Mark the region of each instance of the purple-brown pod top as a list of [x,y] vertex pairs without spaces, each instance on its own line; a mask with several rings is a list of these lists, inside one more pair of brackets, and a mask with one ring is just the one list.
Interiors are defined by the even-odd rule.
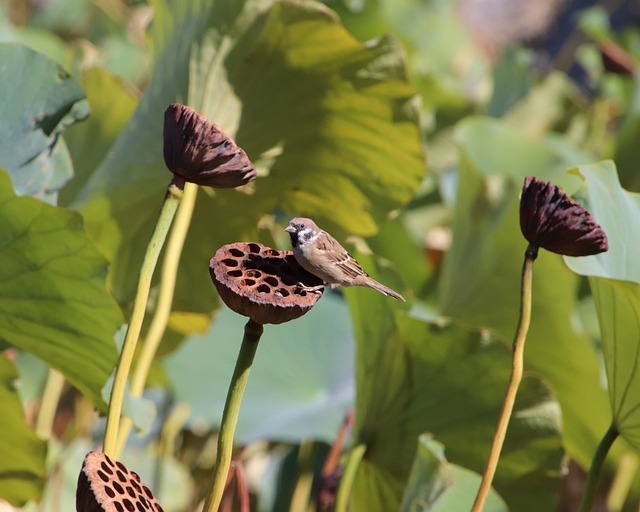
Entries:
[[210,261],[210,271],[211,277],[221,298],[230,309],[260,324],[278,324],[300,317],[312,308],[324,292],[323,281],[303,269],[296,261],[292,251],[280,251],[255,243],[238,242],[221,247]]
[[231,188],[247,184],[256,179],[256,170],[246,154],[222,128],[211,122],[192,108],[175,102],[169,106],[165,112],[164,127],[164,144],[163,148],[165,163],[171,172],[188,182],[218,188]]
[[531,245],[556,253],[569,256],[584,256],[597,254],[608,250],[608,242],[605,232],[586,209],[572,199],[558,187],[550,182],[539,180],[534,177],[526,177],[520,203],[520,224],[523,235]]

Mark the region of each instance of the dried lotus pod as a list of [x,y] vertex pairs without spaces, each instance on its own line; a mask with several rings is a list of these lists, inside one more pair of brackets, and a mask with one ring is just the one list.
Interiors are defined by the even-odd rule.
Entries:
[[247,184],[256,179],[256,170],[243,149],[236,145],[232,138],[225,133],[222,128],[211,122],[192,108],[175,102],[165,110],[163,152],[166,165],[171,172],[188,182],[218,188],[231,188]]
[[278,324],[300,317],[312,307],[323,294],[324,289],[322,280],[303,269],[296,261],[292,251],[280,251],[269,248],[257,243],[238,242],[221,247],[210,261],[210,274],[221,298],[230,309],[251,319],[258,324]]
[[78,481],[76,493],[76,512],[163,512],[162,508],[153,495],[149,488],[142,483],[138,474],[128,469],[121,462],[113,460],[103,452],[89,452],[85,457]]
[[569,256],[581,256],[594,255],[608,250],[608,242],[605,232],[586,209],[572,199],[556,185],[530,176],[525,179],[520,204],[520,222],[521,230],[524,236],[537,253],[537,248],[541,247],[551,252]]

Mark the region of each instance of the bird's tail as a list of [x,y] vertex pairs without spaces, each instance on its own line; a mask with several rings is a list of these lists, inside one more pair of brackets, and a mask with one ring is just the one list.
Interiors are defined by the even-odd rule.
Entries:
[[386,286],[373,279],[369,279],[371,280],[366,285],[386,295],[394,298],[401,301],[406,302],[403,296]]

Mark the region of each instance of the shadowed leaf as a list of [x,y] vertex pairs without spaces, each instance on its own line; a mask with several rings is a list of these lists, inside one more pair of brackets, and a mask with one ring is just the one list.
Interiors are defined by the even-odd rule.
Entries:
[[15,196],[8,176],[0,170],[0,259],[3,263],[0,267],[0,339],[35,355],[63,373],[68,380],[91,398],[96,406],[105,408],[99,392],[113,368],[117,355],[112,336],[121,321],[120,311],[105,287],[106,263],[87,236],[78,213],[51,206],[35,198]]

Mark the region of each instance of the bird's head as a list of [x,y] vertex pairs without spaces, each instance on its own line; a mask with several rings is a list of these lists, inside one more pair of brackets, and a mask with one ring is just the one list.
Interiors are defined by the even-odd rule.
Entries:
[[321,230],[311,219],[305,218],[293,218],[285,229],[290,235],[292,247],[294,248],[298,246],[298,244],[303,243],[303,244],[312,240],[318,236]]

